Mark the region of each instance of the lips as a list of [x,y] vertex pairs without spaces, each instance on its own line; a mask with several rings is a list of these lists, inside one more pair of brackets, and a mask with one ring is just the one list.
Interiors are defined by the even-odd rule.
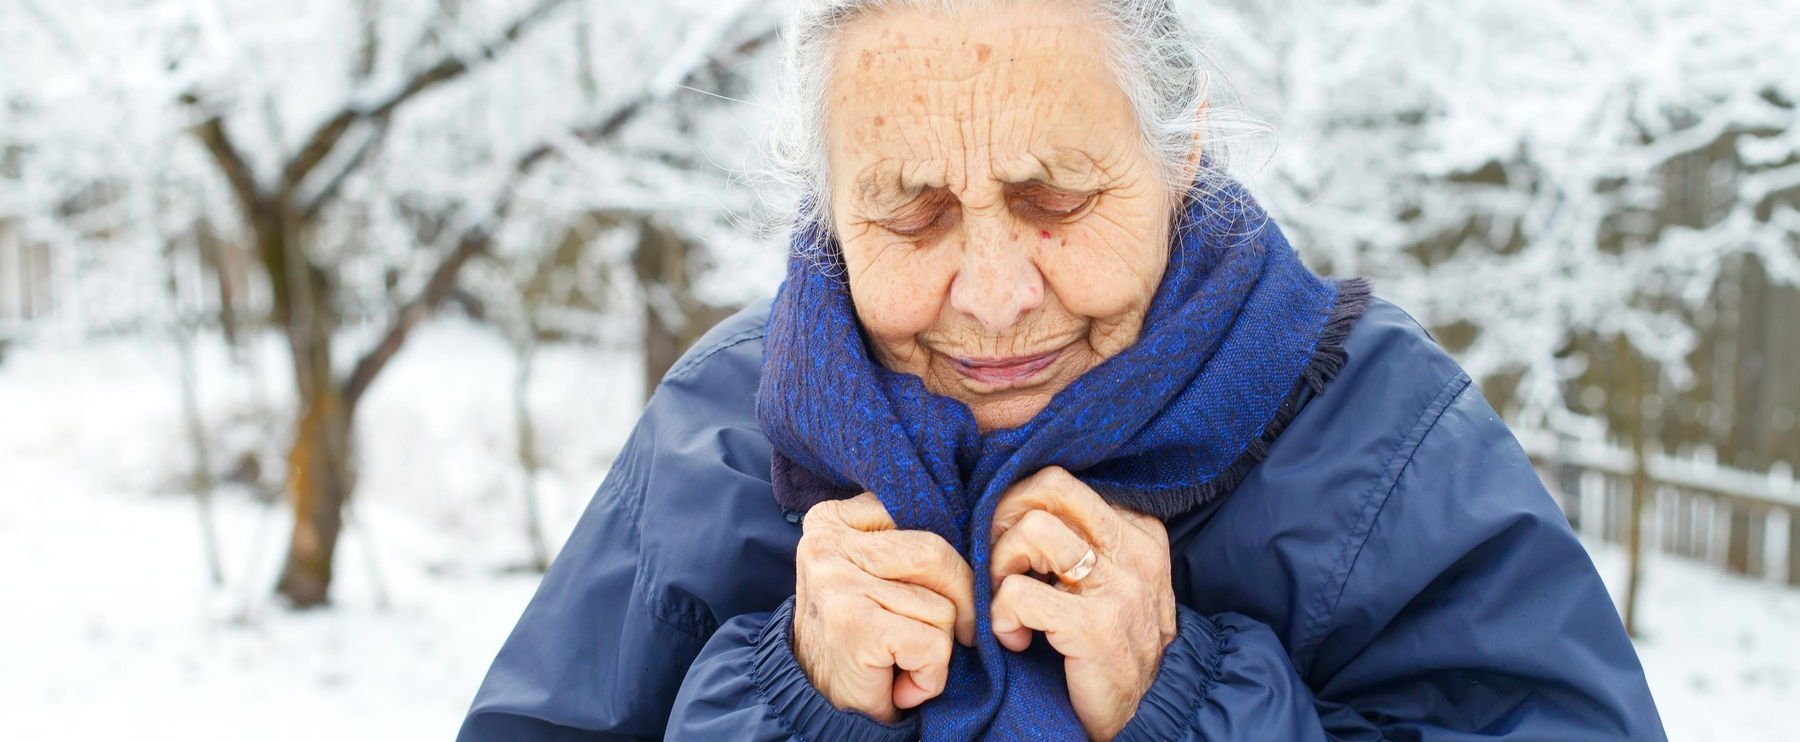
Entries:
[[998,387],[1004,387],[1020,385],[1031,380],[1053,364],[1066,348],[1059,348],[1045,353],[1028,356],[993,358],[952,358],[952,365],[967,378],[982,384]]

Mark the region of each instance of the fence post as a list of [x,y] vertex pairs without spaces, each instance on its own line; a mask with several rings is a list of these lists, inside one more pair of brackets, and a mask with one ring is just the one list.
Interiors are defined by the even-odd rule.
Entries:
[[1751,516],[1744,508],[1735,503],[1725,503],[1726,513],[1726,528],[1725,565],[1728,572],[1735,574],[1746,575],[1750,573],[1750,526]]
[[[1783,508],[1788,520],[1788,534],[1786,546],[1786,580],[1789,585],[1800,586],[1800,506],[1789,505]],[[1768,473],[1771,483],[1771,489],[1778,494],[1800,494],[1800,480],[1797,480],[1793,469],[1786,461],[1777,461],[1770,468]]]

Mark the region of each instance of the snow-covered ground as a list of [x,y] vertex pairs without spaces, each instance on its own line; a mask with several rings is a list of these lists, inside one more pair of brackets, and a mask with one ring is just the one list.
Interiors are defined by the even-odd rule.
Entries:
[[[200,740],[448,739],[491,658],[535,586],[536,576],[518,568],[528,557],[512,442],[512,362],[501,341],[478,327],[450,319],[429,324],[372,391],[361,414],[361,490],[338,557],[332,609],[291,613],[268,598],[289,526],[285,510],[233,485],[221,491],[213,511],[226,580],[215,588],[205,568],[198,507],[180,484],[188,463],[172,349],[131,340],[15,349],[0,371],[0,613],[0,740],[103,739],[171,735]],[[1735,578],[1680,560],[1653,557],[1647,568],[1641,653],[1672,740],[1787,740],[1800,722],[1800,590]],[[593,349],[555,348],[547,350],[529,397],[552,469],[541,480],[542,503],[553,543],[563,539],[633,421],[641,384],[635,362]],[[255,353],[256,382],[213,344],[200,344],[199,365],[205,420],[222,446],[263,435],[263,422],[231,412],[282,398],[280,350],[270,341]],[[1602,546],[1595,557],[1609,580],[1623,574],[1619,554]]]
[[[1791,741],[1800,738],[1800,620],[1800,588],[1744,579],[1687,560],[1653,555],[1644,568],[1637,647],[1670,740],[1677,742]],[[1611,545],[1589,546],[1615,598],[1622,595],[1625,573],[1624,550]]]

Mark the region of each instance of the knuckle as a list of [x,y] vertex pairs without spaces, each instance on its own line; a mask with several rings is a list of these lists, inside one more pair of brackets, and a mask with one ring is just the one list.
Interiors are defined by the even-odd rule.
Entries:
[[922,573],[941,561],[941,555],[931,542],[935,535],[916,531],[899,532],[893,544],[893,548],[877,550],[885,564],[897,574],[910,576]]
[[862,665],[876,667],[891,665],[891,651],[880,642],[866,639],[856,639],[850,646],[846,655],[855,662]]
[[952,626],[955,622],[957,615],[956,607],[949,599],[933,594],[926,604],[927,617],[930,623],[941,628]]
[[900,635],[897,648],[916,658],[926,658],[930,662],[949,657],[950,649],[948,634],[944,631],[915,625]]
[[843,505],[842,501],[832,500],[827,500],[813,505],[807,512],[803,518],[803,526],[816,526],[821,525],[826,521],[837,520]]
[[921,533],[921,556],[940,568],[953,568],[963,564],[962,558],[949,543],[939,536],[929,533]]
[[795,558],[797,563],[806,563],[814,560],[820,555],[823,538],[816,532],[805,532],[797,543],[795,549]]
[[1054,533],[1060,524],[1060,519],[1047,511],[1040,509],[1034,509],[1023,515],[1015,527],[1021,530],[1021,534],[1029,540],[1036,542]]
[[953,652],[953,642],[951,637],[947,632],[939,631],[932,633],[928,641],[927,650],[934,664],[947,662]]
[[1034,580],[1026,575],[1018,574],[1012,574],[1003,579],[999,587],[995,592],[993,601],[997,606],[1004,598],[1009,604],[1027,589],[1026,582]]

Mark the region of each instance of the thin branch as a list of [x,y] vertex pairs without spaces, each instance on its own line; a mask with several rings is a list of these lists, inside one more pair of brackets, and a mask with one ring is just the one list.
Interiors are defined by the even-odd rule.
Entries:
[[325,158],[349,129],[363,114],[354,108],[347,108],[340,111],[321,124],[308,139],[305,145],[289,160],[280,177],[279,188],[282,193],[289,193]]
[[471,227],[460,236],[456,245],[436,267],[420,294],[401,307],[390,326],[376,345],[357,361],[344,385],[343,399],[346,410],[353,412],[363,392],[398,351],[413,328],[455,289],[458,273],[471,258],[487,249],[493,237],[487,226],[498,221],[510,204],[510,199],[503,199],[500,206],[491,218]]
[[[492,241],[491,227],[501,222],[512,205],[511,195],[519,182],[557,151],[551,144],[542,144],[529,150],[516,161],[513,175],[490,216],[466,229],[458,239],[456,245],[435,268],[421,293],[401,307],[377,344],[357,361],[345,383],[343,399],[346,409],[353,411],[358,400],[375,378],[399,350],[412,330],[455,289],[458,273],[468,261],[488,248]],[[623,102],[594,124],[576,129],[572,135],[592,147],[613,138],[636,116],[661,98],[695,81],[699,75],[710,70],[717,60],[709,59],[689,71],[678,86],[663,90],[646,89]],[[735,45],[730,52],[740,56],[751,53],[776,37],[776,30],[772,27],[747,40]]]
[[[705,93],[691,86],[702,73],[714,71],[721,61],[715,57],[689,71],[679,83],[666,90],[646,88],[619,104],[607,115],[591,124],[573,129],[571,136],[589,146],[599,145],[613,138],[645,108],[671,93],[687,90]],[[747,56],[777,38],[778,29],[772,26],[736,45],[731,50],[736,57]],[[523,171],[531,169],[541,160],[555,153],[555,146],[545,142],[529,150],[518,161],[516,169]]]
[[352,103],[321,123],[283,170],[279,186],[283,193],[290,193],[323,161],[353,124],[371,120],[381,123],[403,104],[429,89],[458,77],[471,69],[471,60],[491,60],[505,51],[522,37],[529,28],[569,0],[543,0],[511,23],[493,40],[481,45],[471,56],[453,52],[430,66],[416,73],[394,92],[385,98],[368,105]]
[[310,223],[336,196],[340,192],[343,185],[365,162],[384,138],[389,129],[387,119],[382,119],[374,125],[357,149],[317,191],[304,198],[299,207],[302,223]]
[[256,213],[261,209],[264,199],[248,163],[227,132],[222,118],[216,114],[210,116],[193,129],[201,140],[224,176],[247,215]]

